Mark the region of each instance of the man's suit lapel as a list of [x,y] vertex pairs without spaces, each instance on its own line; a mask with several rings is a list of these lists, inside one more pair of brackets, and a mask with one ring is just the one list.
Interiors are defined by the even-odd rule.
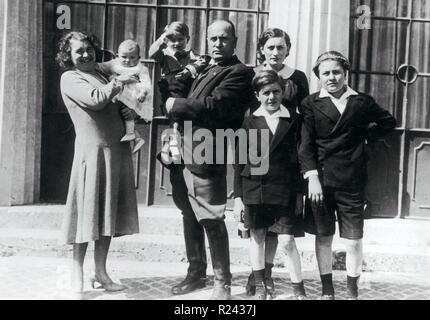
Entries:
[[[202,71],[198,77],[193,83],[191,87],[190,94],[189,98],[197,95],[204,90],[205,87],[215,79],[216,79],[219,74],[225,69],[236,64],[241,63],[237,56],[234,56],[229,59],[216,65],[209,65],[206,69]],[[193,93],[196,92],[196,94]]]
[[194,82],[191,88],[191,97],[195,91],[196,92],[198,93],[203,91],[203,90],[211,81],[217,77],[217,76],[224,68],[220,66],[216,65],[214,66],[210,66],[204,70]]

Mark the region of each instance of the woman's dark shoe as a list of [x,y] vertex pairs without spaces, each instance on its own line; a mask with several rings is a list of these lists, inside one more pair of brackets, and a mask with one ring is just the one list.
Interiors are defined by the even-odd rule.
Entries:
[[181,295],[186,294],[195,290],[203,288],[206,286],[206,277],[202,277],[196,276],[187,275],[185,279],[183,281],[176,285],[172,287],[171,291],[173,295]]
[[256,292],[256,288],[255,279],[253,272],[252,271],[248,278],[248,280],[246,286],[246,295],[249,296],[254,296]]

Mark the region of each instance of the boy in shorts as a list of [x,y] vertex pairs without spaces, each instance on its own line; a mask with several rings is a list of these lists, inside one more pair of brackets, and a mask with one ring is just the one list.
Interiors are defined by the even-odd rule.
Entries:
[[[274,281],[267,282],[265,269],[266,235],[268,231],[275,232],[279,235],[282,250],[286,253],[286,262],[290,275],[295,299],[304,300],[306,296],[301,270],[301,258],[296,246],[295,237],[304,237],[302,214],[303,203],[302,178],[300,174],[297,151],[297,144],[300,126],[300,118],[296,112],[292,113],[281,103],[285,88],[285,84],[282,78],[273,69],[257,73],[252,82],[257,98],[261,104],[259,108],[244,120],[242,127],[247,133],[249,143],[246,163],[241,163],[241,158],[245,158],[241,153],[242,147],[238,146],[236,150],[234,192],[235,198],[235,214],[239,217],[243,211],[244,227],[250,230],[250,258],[255,280],[255,300],[264,300],[274,298]],[[268,161],[267,172],[258,172],[252,169],[258,167],[261,163],[256,164],[253,159],[257,154],[266,155],[262,161]],[[257,133],[257,138],[251,140],[253,133]]]
[[316,235],[316,253],[322,284],[322,300],[334,300],[335,294],[332,279],[332,243],[335,232],[336,213],[341,237],[346,240],[347,299],[357,300],[358,296],[358,281],[362,271],[363,255],[363,216],[365,203],[364,192],[367,172],[365,146],[368,141],[380,138],[396,127],[396,121],[390,113],[379,106],[371,96],[352,90],[347,84],[347,78],[350,68],[350,63],[340,52],[329,51],[319,57],[313,70],[320,82],[322,88],[320,92],[314,93],[303,100],[300,109],[303,119],[299,149],[299,160],[305,177],[308,181],[308,207],[305,214],[305,231]]

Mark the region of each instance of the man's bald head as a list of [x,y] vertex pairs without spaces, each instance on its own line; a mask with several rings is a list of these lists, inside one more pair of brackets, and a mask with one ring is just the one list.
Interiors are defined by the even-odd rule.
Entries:
[[209,53],[216,63],[218,63],[231,58],[233,56],[236,46],[237,40],[236,36],[235,27],[231,21],[225,20],[215,20],[208,28],[208,45]]
[[231,34],[233,38],[237,38],[236,35],[236,29],[234,24],[229,20],[225,20],[219,19],[220,20],[216,20],[211,23],[208,28],[208,32],[209,34],[209,30],[214,27],[222,27],[226,29],[229,34]]

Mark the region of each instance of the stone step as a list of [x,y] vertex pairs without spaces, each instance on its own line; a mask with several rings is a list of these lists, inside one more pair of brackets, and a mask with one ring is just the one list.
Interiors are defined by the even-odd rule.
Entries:
[[[187,262],[183,237],[174,235],[137,234],[113,239],[109,256],[116,259],[156,262]],[[2,228],[0,232],[0,256],[34,256],[57,257],[71,257],[71,246],[58,245],[57,241],[59,232],[54,230],[32,229],[22,229]],[[426,247],[420,247],[367,244],[365,248],[364,261],[364,270],[371,271],[412,272],[430,273],[430,250]],[[230,237],[230,257],[232,265],[249,265],[249,241]],[[314,250],[314,242],[313,237],[308,236],[304,238],[297,239],[297,245],[301,254],[303,270],[315,270],[317,265]],[[343,242],[336,236],[333,247],[333,260],[334,270],[345,270],[345,255]],[[284,255],[279,249],[275,262],[278,267],[284,266]],[[89,248],[90,253],[92,250],[92,243]]]
[[[412,247],[423,247],[430,251],[430,220],[386,219],[373,219],[365,221],[364,237],[363,241],[365,245],[399,246]],[[62,216],[64,209],[64,205],[37,205],[35,206],[5,207],[0,207],[0,228],[13,229],[20,229],[59,230],[61,225]],[[152,207],[139,206],[139,219],[140,231],[142,234],[155,235],[182,236],[183,232],[182,221],[182,217],[178,209],[170,207]],[[226,221],[227,229],[231,238],[239,239],[237,235],[237,223],[231,211],[226,211]],[[306,238],[313,238],[308,234]]]

